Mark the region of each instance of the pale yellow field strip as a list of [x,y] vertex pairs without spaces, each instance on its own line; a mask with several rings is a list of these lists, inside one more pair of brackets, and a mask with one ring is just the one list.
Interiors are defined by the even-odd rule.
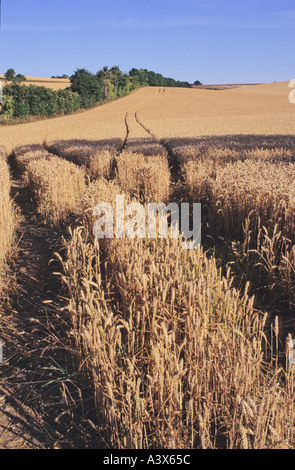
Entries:
[[[21,83],[28,86],[30,85],[41,86],[43,86],[54,90],[58,90],[67,88],[71,86],[71,83],[69,79],[62,79],[48,78],[36,77],[26,76],[26,81]],[[0,80],[3,84],[9,84],[12,82],[7,82],[5,79],[4,75],[0,75]]]

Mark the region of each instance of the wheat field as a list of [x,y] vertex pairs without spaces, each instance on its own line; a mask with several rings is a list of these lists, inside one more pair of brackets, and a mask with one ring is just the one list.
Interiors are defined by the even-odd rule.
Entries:
[[[47,141],[76,139],[89,140],[124,139],[126,135],[125,116],[137,113],[138,117],[149,130],[160,139],[186,137],[192,138],[209,135],[258,134],[262,135],[277,134],[287,135],[295,133],[294,124],[295,111],[288,99],[290,89],[287,81],[275,84],[262,85],[226,90],[221,93],[210,90],[182,89],[167,89],[165,93],[159,93],[158,88],[144,88],[116,101],[81,114],[63,117],[52,120],[13,126],[0,129],[1,144],[6,145],[9,152],[17,146]],[[142,132],[138,126],[138,137],[142,137]]]
[[[62,317],[67,331],[65,342],[73,355],[76,369],[90,384],[97,421],[109,447],[121,449],[286,449],[295,447],[294,364],[288,360],[292,349],[294,326],[280,328],[284,318],[293,319],[295,295],[295,234],[294,225],[295,185],[295,106],[288,102],[288,82],[215,91],[202,89],[143,88],[121,99],[79,114],[39,122],[0,128],[0,158],[2,185],[0,209],[9,223],[0,228],[0,242],[4,255],[11,248],[17,219],[10,196],[9,165],[21,183],[40,224],[55,230],[60,242],[50,256],[58,265],[61,307],[52,313]],[[116,215],[115,204],[117,195],[125,195],[125,204],[140,202],[145,209],[150,202],[202,202],[202,247],[184,251],[181,237],[127,239],[115,238],[95,239],[93,228],[98,219],[93,207],[102,202],[109,205]],[[65,379],[62,383],[64,391],[69,383]]]

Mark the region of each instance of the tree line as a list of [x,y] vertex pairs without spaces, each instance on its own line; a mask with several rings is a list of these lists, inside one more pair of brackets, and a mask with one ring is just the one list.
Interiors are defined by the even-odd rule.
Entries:
[[[5,77],[8,82],[3,88],[3,99],[1,115],[1,121],[8,121],[17,118],[27,118],[31,116],[46,117],[51,117],[64,114],[69,114],[80,109],[86,109],[94,106],[97,104],[125,96],[135,89],[146,86],[173,87],[181,87],[188,88],[192,86],[189,83],[175,80],[145,69],[138,69],[132,68],[129,73],[122,72],[118,66],[109,67],[105,66],[95,74],[90,72],[84,68],[78,69],[69,77],[70,81],[70,86],[63,90],[55,90],[45,87],[32,85],[26,86],[21,83],[26,80],[23,75],[15,73],[14,69],[10,69],[6,72]],[[63,74],[62,78],[68,77]]]

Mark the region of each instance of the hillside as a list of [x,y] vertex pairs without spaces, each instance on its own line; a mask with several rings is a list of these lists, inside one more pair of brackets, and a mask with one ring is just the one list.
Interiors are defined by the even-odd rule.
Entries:
[[7,146],[9,152],[14,146],[32,143],[41,143],[46,139],[88,139],[92,140],[121,137],[125,132],[125,117],[127,113],[131,116],[137,113],[145,125],[160,138],[172,136],[181,137],[192,137],[209,135],[236,134],[295,134],[295,106],[291,104],[288,99],[290,89],[287,81],[273,84],[268,84],[231,89],[218,93],[212,90],[170,88],[162,89],[155,87],[147,87],[135,92],[128,96],[116,101],[79,114],[32,123],[0,128],[0,135],[1,143]]

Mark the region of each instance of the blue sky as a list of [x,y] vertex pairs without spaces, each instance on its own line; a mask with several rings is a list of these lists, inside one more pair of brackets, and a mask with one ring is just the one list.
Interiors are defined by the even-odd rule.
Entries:
[[2,0],[2,29],[0,37],[0,74],[12,67],[20,74],[36,76],[47,76],[73,73],[77,68],[84,67],[95,73],[105,65],[119,65],[122,70],[127,72],[133,67],[150,69],[169,77],[190,82],[198,80],[204,83],[245,83],[268,82],[288,80],[295,77],[295,5],[294,0],[144,0]]

